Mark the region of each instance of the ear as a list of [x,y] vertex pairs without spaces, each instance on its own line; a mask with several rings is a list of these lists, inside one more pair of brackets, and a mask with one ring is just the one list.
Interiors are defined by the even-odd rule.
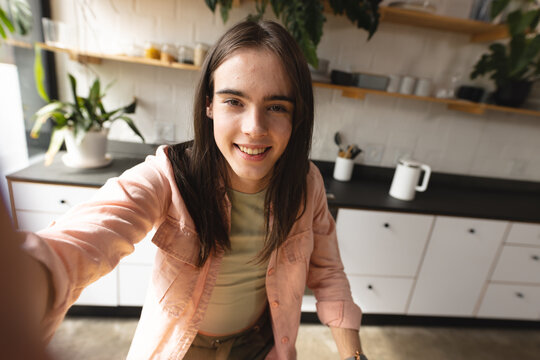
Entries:
[[213,118],[213,114],[212,103],[209,99],[210,98],[206,97],[206,113],[207,117],[211,119]]

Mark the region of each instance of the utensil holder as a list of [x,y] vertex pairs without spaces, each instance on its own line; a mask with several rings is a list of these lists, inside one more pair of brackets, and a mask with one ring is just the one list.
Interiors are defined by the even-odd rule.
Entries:
[[334,168],[333,176],[335,180],[347,182],[351,179],[354,167],[354,160],[352,159],[337,157]]

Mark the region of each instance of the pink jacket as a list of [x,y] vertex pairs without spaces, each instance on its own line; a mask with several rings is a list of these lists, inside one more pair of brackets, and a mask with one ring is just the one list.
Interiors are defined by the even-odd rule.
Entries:
[[[51,337],[70,307],[84,288],[112,270],[121,258],[131,253],[135,246],[153,227],[158,228],[152,241],[158,248],[154,265],[152,278],[139,323],[127,359],[182,359],[197,333],[219,271],[222,253],[210,257],[202,268],[196,266],[199,245],[193,222],[177,187],[164,145],[158,149],[156,156],[148,156],[146,161],[124,172],[120,177],[109,179],[92,200],[77,206],[46,229],[35,234],[27,233],[25,249],[47,266],[51,272],[55,298],[53,306],[43,322],[47,338]],[[266,279],[267,296],[270,306],[275,345],[266,359],[296,359],[295,343],[300,321],[302,296],[306,285],[313,290],[317,300],[317,312],[322,323],[335,327],[360,329],[361,309],[353,303],[348,281],[344,273],[337,244],[335,224],[328,210],[323,180],[316,166],[312,164],[308,176],[307,208],[304,214],[294,225],[287,239],[278,250],[273,252],[269,261]]]

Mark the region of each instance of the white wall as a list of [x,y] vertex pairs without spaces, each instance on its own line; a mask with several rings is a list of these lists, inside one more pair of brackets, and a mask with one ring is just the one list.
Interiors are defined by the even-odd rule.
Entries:
[[[28,159],[21,100],[20,95],[17,69],[15,65],[11,64],[0,63],[0,77],[2,86],[0,86],[0,124],[2,131],[0,131],[0,188],[4,201],[8,202],[8,190],[5,175],[23,168],[28,165]],[[11,207],[6,202],[5,206],[11,211]]]
[[[401,155],[408,154],[431,165],[434,171],[540,181],[540,158],[534,155],[540,152],[540,118],[489,111],[483,115],[472,115],[446,109],[446,105],[410,100],[370,95],[363,101],[344,98],[339,91],[315,88],[316,106],[316,124],[312,155],[313,159],[334,160],[337,148],[333,143],[333,132],[343,132],[346,143],[358,143],[367,156],[358,158],[358,162],[392,168]],[[200,41],[211,44],[229,27],[246,16],[253,8],[253,2],[247,1],[231,12],[229,22],[224,26],[219,15],[213,15],[202,0],[51,0],[53,17],[75,26],[79,47],[87,50],[108,52],[121,51],[132,43],[143,45],[146,40],[192,45]],[[328,19],[318,51],[319,57],[329,59],[331,68],[382,74],[406,74],[433,79],[436,86],[445,86],[453,74],[462,73],[462,82],[466,82],[468,74],[479,55],[485,51],[487,44],[469,44],[467,36],[401,25],[383,23],[371,41],[366,42],[366,33],[357,29],[345,18],[326,14]],[[191,122],[193,91],[199,73],[109,61],[86,67],[67,60],[64,55],[58,55],[60,94],[67,94],[65,71],[85,75],[89,82],[96,73],[104,83],[117,80],[105,102],[113,106],[127,104],[134,95],[140,100],[135,120],[149,141],[154,141],[156,123],[171,122],[175,125],[175,139],[179,141],[189,139],[192,133]],[[118,124],[111,130],[111,138],[138,141],[127,127]],[[467,14],[448,1],[439,0],[440,8],[453,13]],[[459,0],[460,5],[471,0]]]

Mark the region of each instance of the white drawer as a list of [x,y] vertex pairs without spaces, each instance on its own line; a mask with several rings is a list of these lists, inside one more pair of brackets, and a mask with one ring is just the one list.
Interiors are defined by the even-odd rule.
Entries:
[[499,258],[494,272],[492,276],[492,281],[503,281],[520,282],[540,284],[540,248],[505,245]]
[[17,216],[17,224],[19,230],[35,232],[46,228],[53,220],[62,215],[55,213],[37,212],[29,211],[17,210],[16,214]]
[[13,199],[16,210],[24,210],[55,213],[61,214],[66,212],[70,208],[79,203],[89,200],[99,188],[75,186],[46,184],[21,182],[12,182]]
[[512,223],[506,243],[520,244],[533,245],[540,246],[540,224],[526,223]]
[[347,274],[361,275],[365,276],[374,275],[415,277],[418,270],[421,257],[424,250],[434,217],[429,215],[404,214],[391,212],[340,209],[337,218],[337,233],[342,260]]
[[143,306],[149,283],[151,279],[152,269],[152,265],[140,265],[120,264],[118,268],[118,281],[119,285],[118,290],[118,304],[121,306]]
[[505,284],[497,284],[491,283],[488,287],[486,293],[483,298],[477,317],[501,318],[516,319],[535,320],[540,318],[540,286],[513,285]]
[[371,277],[347,275],[351,286],[351,290],[355,303],[359,305],[364,313],[404,314],[406,309],[407,302],[411,293],[414,280],[411,278],[397,278]]
[[75,305],[84,305],[107,306],[118,306],[118,269],[114,268],[111,272],[85,288],[76,302]]

